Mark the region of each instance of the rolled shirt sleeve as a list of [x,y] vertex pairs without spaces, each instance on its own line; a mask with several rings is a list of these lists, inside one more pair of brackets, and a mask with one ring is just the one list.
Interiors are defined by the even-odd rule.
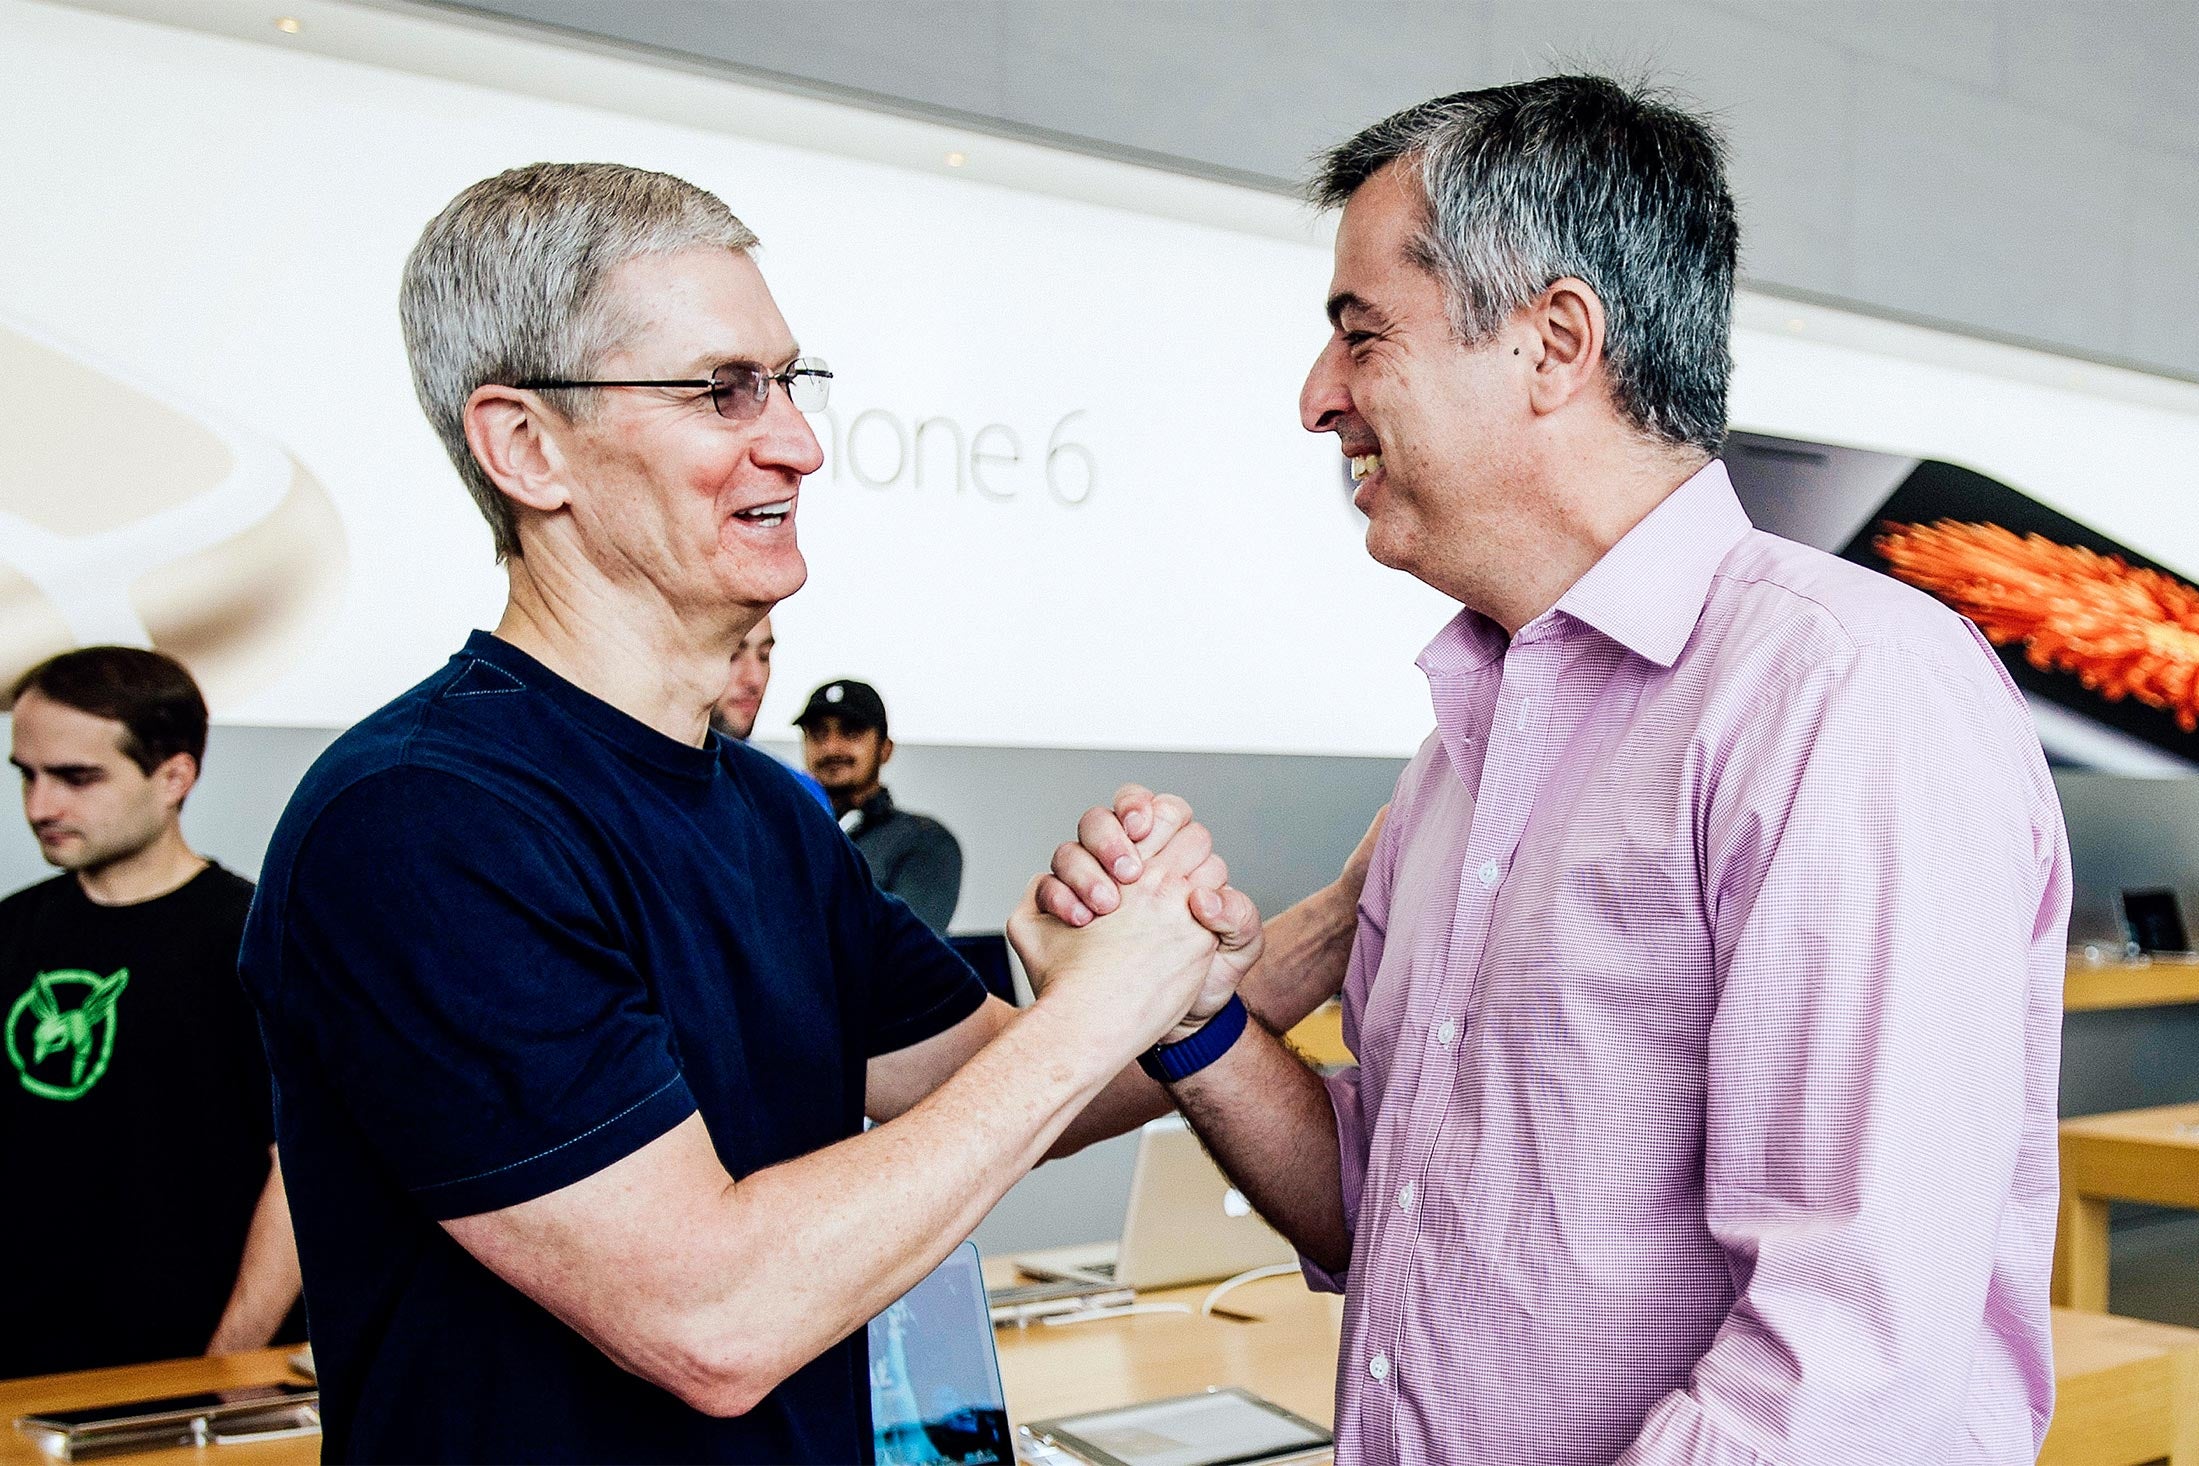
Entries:
[[[1739,1296],[1688,1385],[1654,1407],[1620,1466],[1750,1466],[2033,1459],[2051,1406],[2052,1383],[2035,1364],[1980,1360],[1980,1321],[1995,1310],[2045,1326],[2048,1256],[2024,1210],[2052,1217],[2051,1160],[2024,1175],[2026,1116],[2037,1111],[2038,1047],[2058,1040],[2040,1013],[2047,958],[2058,964],[2069,899],[2058,821],[2039,807],[2044,763],[2021,741],[1997,667],[1956,665],[1944,652],[1860,645],[1849,658],[1797,679],[1746,735],[1783,744],[1735,750],[1730,766],[1747,771],[1713,795],[1705,851],[1720,988],[1710,1037],[1704,1171],[1706,1224],[1729,1257]],[[2013,1374],[2029,1393],[2031,1436],[1994,1443],[1960,1438],[1973,1390],[2007,1388]]]

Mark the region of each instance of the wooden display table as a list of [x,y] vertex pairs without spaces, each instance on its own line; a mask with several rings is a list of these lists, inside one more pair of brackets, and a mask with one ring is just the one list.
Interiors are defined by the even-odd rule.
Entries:
[[2109,1261],[2109,1203],[2116,1200],[2199,1210],[2199,1104],[2184,1104],[2080,1117],[2062,1121],[2059,1130],[2062,1199],[2055,1255],[2053,1300],[2062,1306],[2103,1313],[2107,1310]]
[[2053,1320],[2058,1402],[2040,1462],[2042,1466],[2136,1466],[2164,1460],[2170,1466],[2199,1466],[2199,1331],[2097,1314],[2075,1313],[2057,1309]]
[[[1229,1385],[1249,1388],[1312,1420],[1330,1422],[1341,1299],[1310,1293],[1293,1277],[1239,1287],[1222,1306],[1255,1317],[1255,1323],[1192,1315],[1146,1315],[1070,1325],[995,1331],[1012,1419],[1021,1422]],[[2041,1466],[2132,1466],[2165,1459],[2172,1466],[2199,1466],[2199,1331],[2057,1309],[2053,1322],[2060,1403]],[[0,1466],[51,1466],[11,1422],[23,1413],[293,1379],[283,1348],[213,1360],[197,1359],[0,1383]],[[180,1448],[105,1458],[121,1466],[313,1466],[320,1458],[317,1437],[191,1449]],[[1180,1301],[1196,1308],[1205,1288],[1146,1294],[1142,1301]]]
[[2071,1012],[2199,1003],[2199,959],[2161,956],[2130,961],[2085,962],[2081,957],[2068,961],[2065,974],[2064,1008]]
[[1292,1047],[1313,1063],[1320,1066],[1347,1065],[1356,1062],[1343,1040],[1341,1006],[1337,1000],[1332,999],[1317,1008],[1288,1033],[1287,1037]]
[[1332,1421],[1342,1297],[1311,1292],[1297,1276],[1285,1276],[1240,1286],[1222,1298],[1221,1308],[1253,1317],[1257,1322],[1198,1316],[1195,1309],[1211,1289],[1204,1286],[1139,1294],[1139,1303],[1183,1303],[1194,1311],[1189,1314],[1155,1314],[1053,1326],[996,1329],[1004,1385],[1013,1420],[1018,1423],[1201,1391],[1209,1386],[1243,1386],[1312,1421]]
[[[207,1359],[198,1358],[0,1382],[0,1466],[54,1465],[12,1422],[24,1414],[196,1393],[303,1379],[287,1363],[294,1346]],[[202,1466],[308,1466],[319,1461],[321,1441],[317,1435],[292,1439],[126,1453],[96,1458],[120,1466],[173,1466],[177,1462]]]

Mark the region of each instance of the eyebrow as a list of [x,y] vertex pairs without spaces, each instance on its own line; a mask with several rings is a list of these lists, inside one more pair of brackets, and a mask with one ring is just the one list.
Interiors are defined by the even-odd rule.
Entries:
[[101,772],[101,766],[97,764],[58,764],[34,766],[11,757],[7,762],[25,776],[42,772],[50,775],[64,777],[74,774]]
[[[732,364],[764,369],[768,364],[754,355],[738,353],[711,353],[693,360],[688,370],[696,377],[706,376],[718,366]],[[797,342],[787,347],[769,370],[784,370],[803,354]]]
[[1326,307],[1327,315],[1333,326],[1340,326],[1342,317],[1346,312],[1355,310],[1372,315],[1379,321],[1385,319],[1382,312],[1370,302],[1352,292],[1342,291],[1329,297]]

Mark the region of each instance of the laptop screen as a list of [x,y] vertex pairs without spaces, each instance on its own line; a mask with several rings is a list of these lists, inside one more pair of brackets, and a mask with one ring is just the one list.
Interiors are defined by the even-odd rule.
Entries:
[[976,1245],[965,1242],[904,1297],[871,1322],[869,1332],[870,1387],[877,1461],[882,1466],[1013,1466],[1013,1446]]

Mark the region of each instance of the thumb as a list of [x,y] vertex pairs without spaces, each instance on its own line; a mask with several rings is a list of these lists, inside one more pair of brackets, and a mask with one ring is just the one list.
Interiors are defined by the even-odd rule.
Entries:
[[1221,948],[1226,951],[1241,950],[1260,937],[1261,919],[1254,903],[1235,887],[1225,887],[1220,891],[1204,888],[1195,889],[1188,898],[1194,918],[1219,939]]

